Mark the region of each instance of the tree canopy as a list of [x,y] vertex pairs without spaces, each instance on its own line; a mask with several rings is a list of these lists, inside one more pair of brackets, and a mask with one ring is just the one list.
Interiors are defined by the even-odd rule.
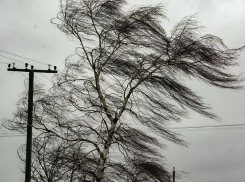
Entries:
[[[169,131],[167,125],[171,122],[177,122],[188,115],[190,109],[208,118],[217,119],[216,115],[210,111],[210,107],[204,103],[202,97],[198,95],[190,88],[186,86],[183,78],[195,78],[211,85],[222,88],[237,89],[241,88],[238,76],[229,72],[229,67],[237,65],[236,60],[241,49],[228,49],[220,38],[213,35],[201,35],[200,31],[203,27],[199,25],[194,16],[187,16],[168,33],[164,29],[161,23],[166,17],[162,6],[151,6],[139,7],[128,11],[123,8],[126,2],[122,0],[60,0],[60,11],[52,23],[68,37],[79,44],[75,54],[68,57],[65,62],[65,69],[54,77],[54,84],[47,94],[40,85],[36,85],[34,96],[35,96],[33,126],[40,133],[34,138],[32,179],[39,182],[44,181],[52,182],[57,181],[114,181],[137,182],[141,181],[158,182],[169,181],[171,174],[165,169],[163,157],[160,152],[164,147],[164,142],[159,137],[184,146],[187,145],[176,132]],[[27,119],[27,109],[26,92],[18,104],[18,109],[14,114],[14,119],[6,122],[5,127],[25,132]]]

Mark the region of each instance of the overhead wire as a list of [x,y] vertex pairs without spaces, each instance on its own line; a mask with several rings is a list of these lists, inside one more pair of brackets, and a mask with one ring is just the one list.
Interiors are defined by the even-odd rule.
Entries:
[[8,65],[8,63],[0,62],[0,64],[4,64]]
[[[169,130],[179,130],[192,129],[196,129],[213,128],[219,128],[230,127],[245,126],[245,124],[235,124],[233,125],[217,125],[201,126],[195,126],[179,127],[170,127]],[[6,51],[2,50],[0,50],[2,52],[12,55],[25,59],[36,62],[42,64],[46,65],[50,65],[53,66],[53,65],[45,63],[32,59],[22,56]],[[1,55],[0,56],[2,57],[13,60],[14,61],[25,64],[24,62],[16,60],[16,59],[11,58]],[[44,74],[41,73],[45,78],[51,82],[52,82],[51,80],[47,78]],[[0,62],[2,64],[7,64],[9,63]],[[21,73],[25,78],[27,77],[25,76]],[[60,72],[58,69],[57,70]]]
[[[19,71],[20,74],[26,78],[27,78],[25,75],[20,72]],[[1,64],[5,64],[8,65],[9,63],[0,62]],[[0,56],[5,57],[5,56],[0,55]],[[9,58],[7,59],[12,59],[10,58]],[[19,61],[15,60],[16,61],[18,62]],[[6,58],[7,58],[7,57],[6,56]]]
[[17,57],[18,57],[29,60],[35,62],[46,65],[48,65],[55,66],[50,64],[49,64],[41,62],[42,61],[39,61],[32,59],[22,56],[20,56],[20,55],[9,52],[8,51],[0,50],[0,51],[8,54],[13,55]]
[[[20,55],[9,52],[8,51],[0,50],[2,52],[12,55],[25,59],[35,62],[46,65],[54,66],[55,65],[45,63],[43,62],[32,59],[22,56],[20,56]],[[0,56],[7,58],[8,59],[9,59],[13,60],[17,62],[25,64],[24,62],[16,60],[16,59],[11,58],[1,55]],[[57,69],[57,71],[61,73],[61,71]],[[4,63],[2,64],[6,64],[8,63]]]
[[[234,127],[241,126],[245,126],[245,124],[234,124],[232,125],[217,125],[201,126],[194,126],[184,127],[168,128],[170,130],[175,130],[180,129],[180,130],[184,129],[182,130],[187,129],[193,129],[191,130],[199,129],[214,128],[229,129],[233,129]],[[6,134],[7,133],[4,133],[0,134],[0,137],[4,137],[19,136],[17,135],[21,136],[25,136],[25,134],[19,134],[9,133],[6,135],[2,135],[2,134]]]
[[46,78],[46,79],[52,83],[53,82],[42,73],[41,74],[42,76]]
[[23,73],[19,72],[20,74],[26,78],[27,78]]
[[[22,56],[9,52],[2,50],[0,50],[2,52],[12,55],[25,59],[36,62],[41,64],[53,66],[53,65],[45,63],[31,59],[26,57]],[[0,55],[2,57],[15,61],[20,63],[27,64],[23,62],[9,57],[2,55]],[[52,81],[43,74],[41,73],[46,79],[52,83]],[[5,64],[7,64],[8,66],[9,63],[0,62],[0,63]],[[26,79],[28,77],[25,76],[21,73]],[[59,69],[58,71],[60,72]]]
[[245,124],[233,124],[229,125],[213,125],[199,126],[195,126],[179,127],[173,127],[167,128],[170,130],[178,130],[193,129],[200,129],[215,128],[232,128],[240,126],[245,126]]
[[[25,59],[35,62],[46,65],[54,66],[53,65],[45,63],[38,61],[22,56],[12,53],[6,51],[0,50],[2,52],[12,55]],[[0,132],[0,137],[6,137],[21,136],[26,136],[23,134],[19,134],[9,133],[11,134],[7,133],[9,134],[5,133],[3,133],[1,134]],[[0,57],[2,57],[18,62],[23,64],[27,64],[26,63],[12,58],[2,55],[0,55]],[[41,73],[44,77],[52,83],[52,81],[45,76],[45,75]],[[8,65],[10,63],[0,62],[0,64],[4,64]],[[26,78],[28,78],[25,75],[20,72],[19,72],[20,74]],[[60,72],[59,69],[58,71]]]
[[0,56],[1,57],[2,57],[15,61],[20,63],[25,64],[24,62],[16,60],[16,59],[11,58],[1,55]]
[[22,136],[27,136],[23,134],[16,134],[14,135],[0,135],[0,137],[9,137]]

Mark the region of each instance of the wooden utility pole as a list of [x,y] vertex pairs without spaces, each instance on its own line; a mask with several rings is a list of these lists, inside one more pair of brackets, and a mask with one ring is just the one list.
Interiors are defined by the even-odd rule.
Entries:
[[173,182],[175,182],[175,167],[173,167]]
[[49,65],[49,69],[47,70],[34,70],[34,66],[32,64],[31,69],[26,68],[28,67],[28,64],[26,62],[25,67],[26,65],[25,69],[16,69],[13,64],[13,69],[9,63],[7,71],[24,72],[29,72],[29,83],[28,102],[28,114],[27,129],[27,133],[26,152],[26,157],[25,176],[25,182],[31,182],[31,162],[32,144],[32,123],[33,105],[33,92],[34,78],[34,74],[35,72],[44,73],[57,73],[56,66],[54,66],[54,70],[51,70]]

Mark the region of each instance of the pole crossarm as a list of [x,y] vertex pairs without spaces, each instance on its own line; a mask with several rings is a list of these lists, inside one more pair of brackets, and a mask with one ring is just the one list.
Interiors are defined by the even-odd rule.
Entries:
[[57,70],[53,70],[47,69],[49,70],[43,70],[29,69],[20,69],[12,68],[8,68],[7,71],[12,71],[16,72],[14,71],[25,72],[32,72],[47,73],[57,73]]

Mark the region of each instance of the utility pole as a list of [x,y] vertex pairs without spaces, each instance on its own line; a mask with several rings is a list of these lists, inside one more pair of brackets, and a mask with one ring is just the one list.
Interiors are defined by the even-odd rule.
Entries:
[[34,74],[35,72],[44,73],[57,73],[56,66],[54,66],[54,70],[51,70],[49,64],[49,69],[47,70],[34,70],[34,66],[32,65],[31,64],[31,69],[27,69],[28,65],[26,62],[25,67],[25,69],[16,69],[13,63],[13,68],[11,68],[11,64],[8,65],[8,67],[7,71],[24,72],[29,72],[29,83],[28,102],[28,113],[27,130],[26,155],[25,178],[25,182],[31,182],[31,163],[32,145],[32,123],[33,105],[33,92],[34,78]]
[[175,182],[175,167],[173,167],[173,182]]

